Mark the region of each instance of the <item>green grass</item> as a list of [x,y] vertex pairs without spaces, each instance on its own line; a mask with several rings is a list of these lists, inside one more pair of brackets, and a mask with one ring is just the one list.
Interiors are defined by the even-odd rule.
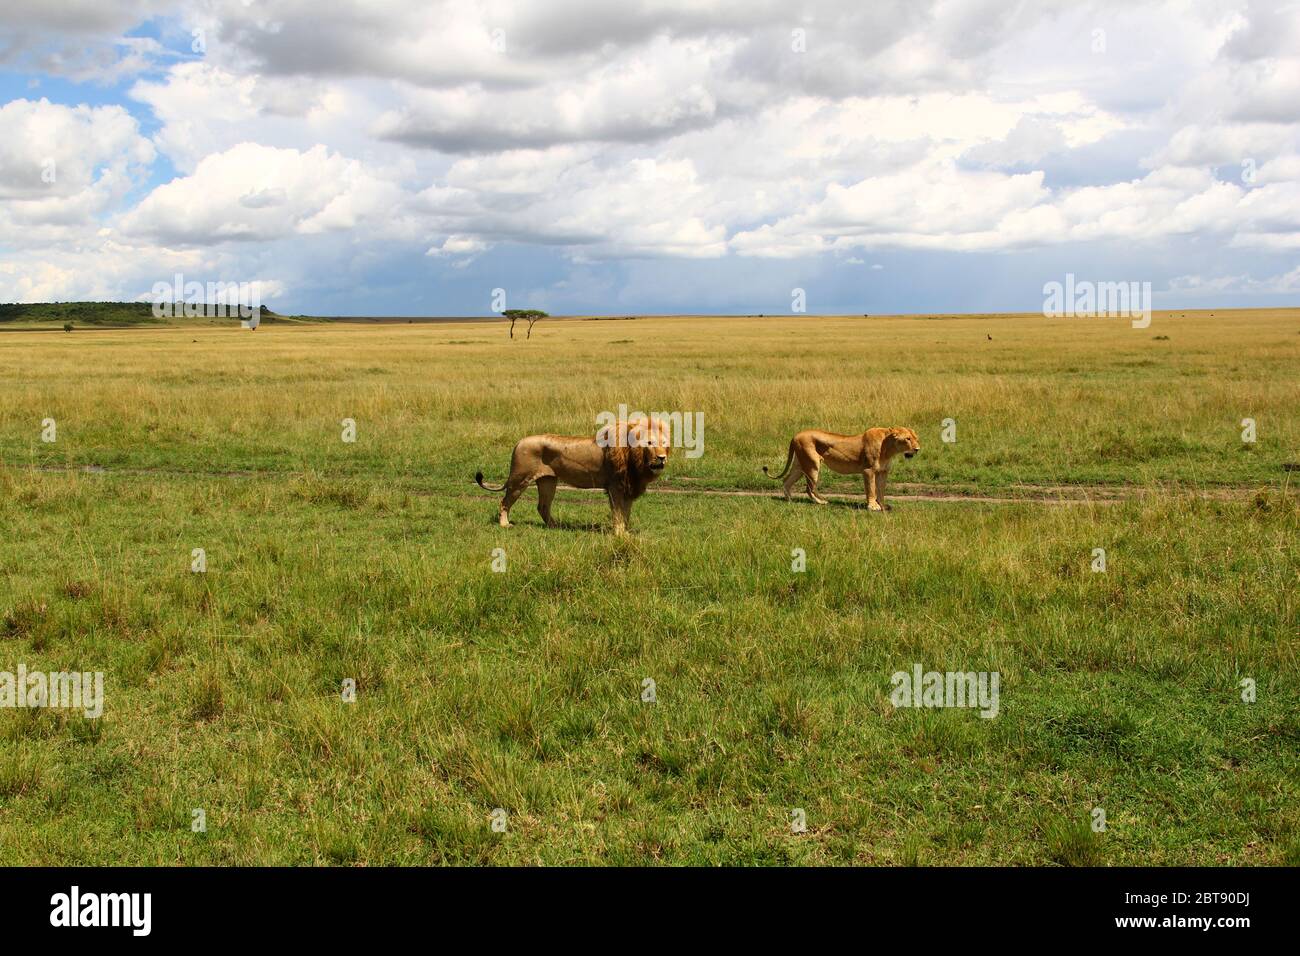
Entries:
[[[477,327],[138,330],[82,336],[0,335],[0,669],[104,671],[107,703],[100,721],[56,710],[0,710],[0,842],[12,864],[348,864],[485,863],[1235,865],[1300,863],[1300,631],[1296,626],[1298,499],[1281,466],[1296,453],[1294,312],[1242,314],[1231,336],[1206,315],[1129,337],[1125,328],[1011,319],[542,322],[526,344]],[[1137,486],[1143,495],[1110,505],[947,503],[895,497],[890,514],[758,497],[651,494],[634,506],[630,539],[608,534],[608,506],[596,495],[562,489],[554,507],[561,529],[542,529],[530,491],[507,530],[494,525],[497,498],[469,485],[476,466],[499,480],[515,438],[534,430],[576,431],[617,402],[706,412],[706,455],[671,458],[666,486],[773,489],[757,467],[777,463],[794,427],[911,424],[922,434],[923,452],[892,475],[943,489],[1012,490],[1019,483]],[[895,709],[889,677],[918,663],[926,670],[998,671],[1000,712]],[[1259,443],[1241,451],[1238,421],[1259,421]],[[959,420],[957,444],[937,441],[941,418]],[[1224,499],[1188,496],[1183,490],[1238,485]],[[341,418],[358,420],[357,443],[339,441]],[[38,440],[45,416],[58,420],[58,442]],[[207,573],[190,573],[192,548],[206,549]],[[1096,547],[1107,549],[1107,571],[1089,570]],[[494,808],[509,813],[506,833],[490,828]],[[793,809],[806,811],[807,833],[791,832]],[[193,810],[206,811],[207,833],[191,832]],[[1240,699],[1245,677],[1257,682],[1255,703]],[[1096,807],[1107,814],[1104,834],[1088,826]],[[807,554],[807,572],[791,572],[795,548]],[[656,703],[640,700],[644,679],[655,681]],[[865,365],[866,344],[887,357]]]
[[[1300,837],[1300,694],[1296,680],[1296,502],[1276,497],[1240,502],[1174,500],[1067,508],[899,503],[889,515],[760,499],[646,498],[633,512],[640,534],[624,541],[603,533],[606,507],[595,497],[562,492],[556,508],[567,527],[547,532],[531,514],[507,531],[491,525],[492,498],[423,496],[345,481],[147,479],[13,474],[5,480],[0,515],[13,534],[2,569],[11,608],[0,629],[0,653],[31,668],[105,670],[107,707],[101,722],[53,712],[0,712],[0,834],[12,863],[1061,863],[1066,864],[1283,863]],[[969,710],[894,710],[889,676],[916,663],[935,670],[997,670],[1001,676],[1000,716],[988,721]],[[1248,675],[1259,683],[1256,703],[1241,702],[1237,683]],[[507,833],[492,833],[488,815],[499,806],[510,813]],[[206,548],[208,573],[189,573],[191,548]],[[1108,571],[1089,571],[1092,546],[1108,548]],[[1087,831],[1094,806],[1107,810],[1107,833]],[[790,833],[792,808],[806,809],[808,833]],[[208,833],[190,833],[192,809],[207,811]],[[805,574],[789,570],[794,547],[810,556]],[[657,703],[640,701],[644,678],[656,681]],[[345,678],[356,680],[358,702],[341,701]],[[495,547],[505,548],[507,571],[490,570]]]

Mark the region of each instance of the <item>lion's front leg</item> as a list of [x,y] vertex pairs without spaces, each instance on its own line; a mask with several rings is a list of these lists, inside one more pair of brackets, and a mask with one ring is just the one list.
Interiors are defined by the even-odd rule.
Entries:
[[885,501],[885,493],[888,477],[888,470],[882,470],[877,476],[877,501],[883,510],[887,511],[892,510],[891,506]]
[[608,492],[610,503],[614,535],[624,535],[628,533],[628,521],[630,514],[630,502],[621,489],[610,488]]
[[864,477],[865,491],[869,510],[874,511],[880,511],[884,510],[881,505],[878,497],[877,486],[877,476],[874,469],[869,468],[864,471]]

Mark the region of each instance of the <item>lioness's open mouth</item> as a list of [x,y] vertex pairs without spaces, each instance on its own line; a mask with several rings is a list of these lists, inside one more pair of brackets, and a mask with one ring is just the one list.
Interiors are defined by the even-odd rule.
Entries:
[[912,458],[915,454],[915,452],[910,451],[905,453],[905,458],[909,458],[908,459]]

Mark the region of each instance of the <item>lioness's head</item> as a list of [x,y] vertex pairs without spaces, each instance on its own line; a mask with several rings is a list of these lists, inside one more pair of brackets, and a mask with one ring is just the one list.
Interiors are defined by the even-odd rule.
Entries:
[[890,428],[887,439],[894,444],[895,453],[900,452],[908,459],[914,456],[919,449],[919,440],[914,430],[904,427]]

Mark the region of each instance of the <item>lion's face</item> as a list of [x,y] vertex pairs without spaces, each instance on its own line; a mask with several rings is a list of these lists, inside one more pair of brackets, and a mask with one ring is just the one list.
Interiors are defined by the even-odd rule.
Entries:
[[891,436],[905,457],[911,459],[919,450],[919,440],[913,429],[905,428],[895,428],[891,430]]
[[652,472],[659,472],[665,467],[667,458],[670,451],[671,438],[667,424],[658,420],[647,420],[643,419],[629,426],[628,433],[628,444],[630,448],[638,450],[641,456],[641,464]]

